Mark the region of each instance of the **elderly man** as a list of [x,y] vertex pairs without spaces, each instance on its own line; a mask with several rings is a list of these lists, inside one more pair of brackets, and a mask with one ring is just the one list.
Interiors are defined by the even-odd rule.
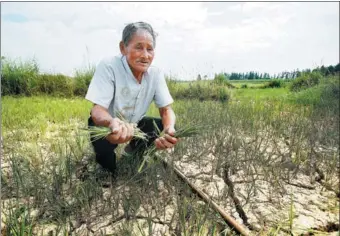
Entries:
[[[142,22],[128,24],[124,29],[121,42],[119,44],[120,50],[122,55],[102,60],[98,65],[90,84],[85,98],[94,104],[91,110],[91,115],[88,121],[88,126],[105,126],[110,128],[112,132],[107,138],[94,141],[91,136],[91,140],[96,154],[96,162],[100,164],[103,168],[115,174],[116,166],[116,157],[115,150],[119,144],[130,142],[129,143],[127,150],[134,151],[139,151],[141,155],[146,148],[154,142],[155,146],[159,149],[163,149],[172,148],[179,141],[174,137],[176,117],[171,107],[173,99],[168,89],[164,75],[160,70],[151,65],[154,58],[156,42],[156,36],[154,31],[149,24]],[[148,142],[140,141],[133,138],[134,127],[133,123],[148,135]],[[157,118],[146,117],[146,113],[150,105],[154,101],[159,110],[161,119]],[[157,138],[153,123],[155,122],[160,130],[164,130],[165,134],[163,137]],[[128,123],[121,121],[116,114],[121,114]]]

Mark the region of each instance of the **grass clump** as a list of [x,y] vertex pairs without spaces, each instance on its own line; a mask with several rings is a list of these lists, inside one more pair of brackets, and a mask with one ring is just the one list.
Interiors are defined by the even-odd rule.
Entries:
[[76,70],[74,78],[60,74],[40,73],[38,64],[34,59],[23,62],[20,60],[14,60],[2,58],[1,63],[1,92],[3,96],[9,95],[22,96],[46,95],[50,96],[61,97],[85,96],[89,85],[95,70],[95,66],[89,66],[88,68]]
[[223,73],[218,73],[220,74],[216,74],[213,81],[214,81],[215,84],[220,85],[227,86],[229,88],[235,88],[235,86],[229,82],[227,78]]
[[76,71],[74,79],[74,95],[79,96],[85,96],[86,93],[90,83],[95,71],[95,67],[94,66],[90,66],[86,69],[82,70],[76,70]]
[[13,208],[9,210],[8,214],[4,214],[3,217],[5,218],[4,222],[7,226],[2,229],[2,233],[5,235],[21,236],[22,235],[32,235],[33,233],[33,221],[30,216],[29,213],[30,213],[28,207],[22,206],[17,206],[13,206]]
[[284,82],[281,80],[273,80],[271,81],[270,81],[266,83],[263,86],[259,87],[265,89],[268,88],[280,88],[284,87]]
[[32,84],[33,90],[33,94],[45,94],[54,96],[67,97],[72,97],[73,95],[73,85],[72,80],[68,77],[64,75],[60,74],[52,75],[54,74],[42,74],[37,76],[35,82],[34,80]]
[[30,60],[25,62],[12,60],[8,59],[2,59],[1,62],[1,95],[24,95],[28,96],[32,94],[32,88],[34,84],[37,79],[39,71],[39,66],[35,60]]
[[306,106],[312,106],[316,112],[332,111],[338,114],[339,112],[339,104],[340,94],[339,77],[337,76],[326,78],[322,78],[319,83],[319,84],[313,87],[303,90],[292,95],[289,99],[292,103],[294,103]]
[[308,73],[304,73],[299,77],[291,82],[290,86],[289,87],[290,91],[295,92],[297,92],[308,88],[313,87],[319,84],[321,79],[322,79],[322,75],[320,72],[314,71],[315,72]]

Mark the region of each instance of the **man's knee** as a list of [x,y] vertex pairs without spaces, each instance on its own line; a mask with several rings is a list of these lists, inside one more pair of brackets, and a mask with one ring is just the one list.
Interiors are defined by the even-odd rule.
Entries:
[[[143,118],[138,124],[138,128],[142,129],[141,130],[149,135],[154,136],[154,134],[157,134],[158,136],[157,130],[158,128],[161,132],[163,130],[163,126],[162,121],[160,118],[148,117],[143,117]],[[157,127],[156,129],[155,125],[156,123]]]

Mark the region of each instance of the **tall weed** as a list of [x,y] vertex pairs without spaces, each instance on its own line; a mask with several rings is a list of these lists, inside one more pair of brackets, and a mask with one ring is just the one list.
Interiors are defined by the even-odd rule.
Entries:
[[74,95],[79,96],[85,96],[86,93],[88,89],[88,87],[90,83],[95,71],[95,67],[94,66],[90,66],[89,68],[82,70],[80,70],[80,69],[76,71],[74,79]]
[[2,66],[1,77],[1,95],[25,95],[27,96],[32,94],[32,88],[36,82],[39,72],[39,66],[35,60],[29,60],[25,62],[18,60],[2,59],[1,62]]

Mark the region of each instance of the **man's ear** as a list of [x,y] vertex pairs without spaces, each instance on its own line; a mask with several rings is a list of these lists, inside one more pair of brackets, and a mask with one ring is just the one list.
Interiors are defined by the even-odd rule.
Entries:
[[121,54],[123,55],[127,54],[125,52],[125,47],[123,42],[121,40],[119,44]]

